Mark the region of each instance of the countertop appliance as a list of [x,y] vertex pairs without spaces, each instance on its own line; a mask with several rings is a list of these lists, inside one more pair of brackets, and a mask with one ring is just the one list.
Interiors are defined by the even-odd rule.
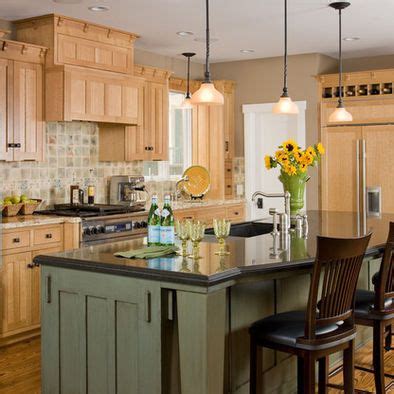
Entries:
[[83,204],[79,205],[63,204],[56,204],[53,209],[38,211],[34,214],[59,215],[57,216],[78,217],[81,219],[81,223],[80,236],[81,246],[97,243],[106,243],[126,239],[130,239],[143,236],[147,234],[147,221],[148,213],[145,208],[138,205],[133,206],[96,204],[92,205]]
[[140,207],[144,207],[148,199],[149,195],[145,187],[145,180],[143,176],[130,175],[120,175],[116,176],[112,176],[110,179],[109,192],[109,204],[118,204],[126,206]]

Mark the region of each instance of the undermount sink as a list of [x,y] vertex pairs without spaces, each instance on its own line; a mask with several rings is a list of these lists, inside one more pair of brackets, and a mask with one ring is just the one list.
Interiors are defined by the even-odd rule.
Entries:
[[[245,223],[233,224],[231,225],[230,236],[235,237],[239,237],[248,238],[257,236],[270,233],[273,229],[273,223],[249,222],[243,222]],[[211,229],[206,230],[206,234],[213,235],[215,230]]]

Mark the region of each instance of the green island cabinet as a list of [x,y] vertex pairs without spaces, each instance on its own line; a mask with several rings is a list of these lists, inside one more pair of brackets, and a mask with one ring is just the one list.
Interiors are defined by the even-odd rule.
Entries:
[[43,317],[42,322],[43,351],[42,364],[42,393],[90,393],[95,394],[126,393],[161,393],[161,332],[160,283],[156,282],[126,277],[50,267],[42,267],[42,285],[45,293],[42,298]]

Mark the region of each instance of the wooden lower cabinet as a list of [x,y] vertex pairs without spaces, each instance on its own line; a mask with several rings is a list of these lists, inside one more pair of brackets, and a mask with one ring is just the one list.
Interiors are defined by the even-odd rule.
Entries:
[[161,296],[160,283],[133,278],[44,266],[42,266],[42,287],[46,292],[42,300],[42,393],[88,393],[103,394],[112,392],[140,394],[161,392]]
[[215,206],[201,207],[182,209],[174,211],[175,218],[179,220],[186,219],[193,219],[202,221],[206,223],[207,227],[212,227],[214,218],[225,218],[229,219],[233,223],[237,223],[245,221],[245,205],[242,203],[235,204],[226,204]]
[[66,248],[74,248],[77,244],[68,242],[66,238],[70,236],[70,230],[64,231],[65,224],[56,224],[6,230],[1,234],[2,238],[0,253],[0,346],[31,336],[39,334],[40,324],[40,295],[41,291],[40,278],[40,267],[33,264],[33,259],[38,255],[60,252]]
[[30,252],[26,252],[4,256],[0,270],[1,278],[1,301],[2,314],[1,335],[4,336],[19,332],[32,324],[32,301],[31,297],[32,291],[32,269],[27,266],[31,263],[32,257]]

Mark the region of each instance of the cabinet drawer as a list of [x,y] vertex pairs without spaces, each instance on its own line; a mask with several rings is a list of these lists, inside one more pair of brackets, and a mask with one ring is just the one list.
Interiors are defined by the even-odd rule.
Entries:
[[29,247],[30,245],[30,231],[19,231],[15,232],[7,233],[3,234],[3,242],[2,244],[3,250],[12,249],[16,248]]
[[62,242],[63,235],[62,232],[62,226],[58,225],[60,226],[53,226],[44,228],[36,229],[34,230],[33,241],[34,245],[45,245],[57,243]]
[[176,220],[193,219],[195,218],[195,212],[193,211],[184,210],[182,211],[175,211],[174,214]]
[[232,221],[243,221],[244,219],[245,214],[245,210],[244,206],[243,206],[239,205],[241,206],[236,206],[227,208],[226,211],[226,217]]

